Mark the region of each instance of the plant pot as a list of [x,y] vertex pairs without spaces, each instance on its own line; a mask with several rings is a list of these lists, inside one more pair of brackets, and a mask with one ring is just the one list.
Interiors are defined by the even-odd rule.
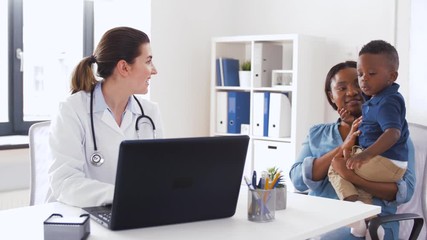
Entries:
[[279,187],[275,188],[276,190],[276,210],[281,210],[286,209],[287,199],[287,189],[285,184],[284,187]]
[[250,87],[251,73],[251,71],[239,71],[239,83],[240,87]]

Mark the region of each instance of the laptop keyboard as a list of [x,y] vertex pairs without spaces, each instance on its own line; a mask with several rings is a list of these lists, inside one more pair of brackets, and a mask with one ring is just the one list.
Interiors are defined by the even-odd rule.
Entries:
[[106,211],[104,212],[98,212],[97,214],[98,218],[99,218],[109,223],[111,219],[111,213],[110,211]]

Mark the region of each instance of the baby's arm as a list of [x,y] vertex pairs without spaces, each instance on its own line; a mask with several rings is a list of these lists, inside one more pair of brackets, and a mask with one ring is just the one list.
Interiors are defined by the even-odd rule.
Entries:
[[354,169],[359,168],[370,159],[376,156],[381,154],[393,146],[398,140],[400,138],[401,132],[398,128],[387,128],[384,132],[371,146],[367,148],[362,152],[353,156],[348,159],[346,164],[348,169]]

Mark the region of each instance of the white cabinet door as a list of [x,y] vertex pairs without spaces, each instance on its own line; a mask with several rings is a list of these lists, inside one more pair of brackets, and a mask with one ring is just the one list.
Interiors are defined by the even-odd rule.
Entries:
[[291,167],[294,162],[294,154],[292,144],[287,142],[279,142],[259,140],[253,140],[254,162],[254,169],[260,177],[262,171],[266,171],[268,168],[275,167],[279,168],[283,172],[284,179],[289,191],[293,191],[294,189],[291,183],[289,176],[289,172]]

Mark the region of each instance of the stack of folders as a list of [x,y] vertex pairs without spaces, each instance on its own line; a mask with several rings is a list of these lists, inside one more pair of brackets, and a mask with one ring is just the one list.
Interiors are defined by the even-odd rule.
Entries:
[[226,92],[217,92],[216,117],[216,133],[241,133],[241,124],[249,124],[250,112],[250,92],[245,92],[230,91]]
[[254,137],[255,136],[266,137],[281,138],[290,136],[291,122],[291,104],[288,97],[286,93],[254,92],[253,122],[252,127]]
[[239,86],[239,61],[238,59],[226,58],[220,58],[216,59],[216,72],[217,86]]

